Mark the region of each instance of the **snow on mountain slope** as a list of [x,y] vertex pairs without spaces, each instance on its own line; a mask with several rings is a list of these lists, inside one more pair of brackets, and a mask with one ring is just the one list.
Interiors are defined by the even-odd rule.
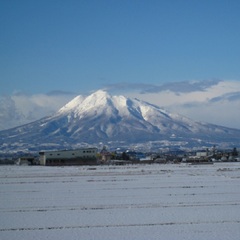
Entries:
[[104,91],[100,90],[86,97],[78,96],[64,106],[55,114],[50,117],[16,128],[0,132],[0,140],[2,144],[18,145],[35,147],[48,144],[52,145],[56,144],[60,147],[67,147],[81,143],[96,144],[100,142],[115,142],[118,144],[123,141],[125,144],[132,143],[140,143],[150,141],[157,141],[164,140],[173,141],[180,140],[190,144],[194,142],[218,142],[222,141],[229,142],[237,142],[240,136],[240,131],[210,124],[195,122],[187,118],[177,114],[169,112],[154,105],[136,99],[132,99],[121,96],[112,96]]
[[69,111],[73,111],[73,110],[78,108],[80,107],[82,102],[84,99],[84,97],[80,95],[79,95],[69,102],[58,111],[60,113],[68,112]]

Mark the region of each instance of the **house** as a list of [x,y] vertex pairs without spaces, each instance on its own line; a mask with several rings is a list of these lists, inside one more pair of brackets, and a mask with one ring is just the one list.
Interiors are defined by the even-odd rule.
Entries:
[[102,150],[100,152],[100,161],[103,163],[108,161],[112,159],[113,156],[111,155],[113,154],[108,151],[107,150],[106,146],[104,146]]
[[33,156],[25,156],[18,158],[18,159],[16,163],[18,165],[34,165],[36,164],[35,159]]
[[70,150],[49,151],[43,151],[39,152],[40,158],[39,156],[40,164],[40,165],[53,166],[60,166],[81,165],[93,165],[97,164],[97,156],[96,158],[97,152],[97,148],[80,148],[82,149]]
[[199,158],[203,157],[203,158],[208,156],[209,154],[208,150],[206,151],[202,150],[204,151],[197,151],[196,153],[196,157]]

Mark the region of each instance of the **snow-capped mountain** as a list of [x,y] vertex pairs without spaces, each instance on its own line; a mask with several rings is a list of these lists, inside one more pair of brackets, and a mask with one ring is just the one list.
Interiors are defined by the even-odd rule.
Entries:
[[23,126],[0,132],[1,150],[13,149],[30,150],[46,148],[66,148],[79,146],[83,144],[92,144],[107,143],[111,142],[114,146],[152,142],[167,142],[175,144],[181,142],[180,145],[212,144],[216,144],[221,142],[233,144],[237,143],[240,136],[240,130],[231,129],[210,124],[196,122],[180,115],[171,113],[154,105],[136,99],[132,99],[121,96],[112,96],[105,91],[100,90],[86,97],[78,96],[64,106],[55,114],[50,117],[45,118]]

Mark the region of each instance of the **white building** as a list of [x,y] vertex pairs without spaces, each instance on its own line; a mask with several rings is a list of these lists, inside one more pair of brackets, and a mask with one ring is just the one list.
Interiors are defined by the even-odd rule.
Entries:
[[80,148],[82,149],[70,150],[50,151],[43,151],[39,152],[40,158],[39,157],[40,163],[40,165],[54,166],[67,165],[95,165],[97,162],[97,148]]
[[198,151],[200,152],[196,152],[196,157],[198,158],[203,157],[207,157],[209,155],[208,152],[209,151]]

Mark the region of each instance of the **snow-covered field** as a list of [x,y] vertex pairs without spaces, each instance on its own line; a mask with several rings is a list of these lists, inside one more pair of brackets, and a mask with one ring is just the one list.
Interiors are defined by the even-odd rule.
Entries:
[[189,165],[185,164],[173,165],[140,165],[118,166],[103,166],[91,167],[87,166],[73,167],[14,166],[0,166],[0,240],[15,240],[49,239],[53,240],[92,239],[106,240],[123,239],[133,240],[150,239],[162,239],[166,240],[183,239],[228,240],[240,240],[240,163],[216,163],[212,165]]

